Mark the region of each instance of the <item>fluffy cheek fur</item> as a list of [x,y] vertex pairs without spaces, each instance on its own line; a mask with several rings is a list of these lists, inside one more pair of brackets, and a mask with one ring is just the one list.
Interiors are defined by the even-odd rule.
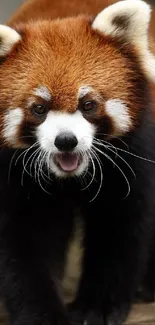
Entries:
[[[89,163],[89,152],[91,149],[92,144],[95,133],[95,126],[87,121],[82,115],[81,112],[78,111],[72,114],[66,113],[49,112],[45,121],[41,125],[37,127],[36,134],[37,139],[39,142],[41,148],[45,153],[47,167],[58,177],[74,176],[78,176],[82,174],[88,167]],[[61,132],[71,132],[76,137],[78,142],[77,145],[73,151],[76,154],[81,156],[80,164],[76,170],[68,173],[60,169],[55,162],[55,156],[60,153],[54,143],[56,138]]]
[[14,148],[24,148],[28,146],[21,140],[24,140],[20,138],[19,131],[21,125],[24,120],[24,114],[22,109],[20,108],[16,108],[8,110],[6,113],[5,113],[3,122],[4,124],[3,133],[2,131],[4,143],[8,145],[9,147]]
[[110,119],[112,123],[113,127],[113,131],[111,135],[110,133],[110,136],[120,136],[125,134],[123,133],[126,133],[130,131],[133,126],[132,123],[132,121],[129,110],[127,106],[124,102],[119,99],[110,99],[112,100],[108,100],[105,104],[105,110],[106,114]]

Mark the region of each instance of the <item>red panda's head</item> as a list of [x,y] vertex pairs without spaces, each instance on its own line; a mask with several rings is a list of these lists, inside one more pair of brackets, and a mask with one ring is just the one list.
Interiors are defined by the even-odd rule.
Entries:
[[91,159],[90,152],[95,138],[102,133],[109,139],[116,136],[121,136],[133,130],[139,122],[141,112],[146,106],[147,80],[155,80],[155,59],[149,50],[148,37],[148,26],[150,18],[150,7],[141,0],[125,0],[117,3],[100,12],[96,18],[92,19],[82,16],[53,21],[44,21],[32,22],[22,26],[18,26],[14,29],[7,26],[0,26],[0,131],[2,142],[11,147],[22,148],[38,145],[44,154],[44,159],[50,170],[57,176],[80,175],[87,169]]

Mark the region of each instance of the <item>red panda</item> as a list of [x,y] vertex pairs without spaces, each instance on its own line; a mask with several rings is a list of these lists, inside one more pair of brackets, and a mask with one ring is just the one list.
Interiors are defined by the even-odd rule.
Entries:
[[[131,308],[135,292],[145,273],[145,267],[149,261],[155,228],[155,142],[154,138],[155,128],[152,113],[151,87],[155,81],[155,59],[150,50],[149,27],[151,16],[150,6],[141,0],[126,0],[114,3],[102,10],[102,3],[90,1],[58,2],[32,0],[27,2],[6,24],[0,26],[0,135],[2,147],[0,151],[0,294],[6,305],[12,325],[59,324],[122,325]],[[66,306],[62,298],[61,282],[63,278],[67,250],[74,231],[74,221],[78,210],[83,224],[83,256],[81,277],[74,302]]]

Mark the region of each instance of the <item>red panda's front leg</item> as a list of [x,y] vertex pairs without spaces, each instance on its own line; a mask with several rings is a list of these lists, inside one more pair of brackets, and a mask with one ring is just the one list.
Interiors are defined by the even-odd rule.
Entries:
[[[134,204],[127,204],[125,216],[124,209],[119,210],[114,200],[110,196],[110,201],[106,198],[104,202],[97,202],[97,204],[90,208],[86,222],[85,254],[83,267],[84,268],[76,300],[69,308],[72,324],[103,325],[121,325],[125,320],[131,307],[133,301],[134,293],[136,289],[143,271],[148,257],[148,241],[147,226],[143,220],[142,211],[138,210],[138,205]],[[110,206],[111,199],[114,203]],[[135,208],[130,210],[130,206]]]
[[9,252],[9,248],[8,246],[7,251],[1,247],[0,250],[0,292],[2,301],[4,301],[11,325],[27,325],[25,324],[34,325],[59,325],[57,324],[65,325],[69,324],[63,304],[59,296],[58,288],[56,279],[49,275],[43,264],[42,266],[37,258],[27,258],[18,260],[13,258]]
[[[66,314],[59,298],[56,286],[56,281],[52,280],[48,281],[49,280],[47,274],[41,274],[42,272],[37,271],[35,267],[31,265],[32,268],[25,266],[30,269],[31,275],[25,272],[23,280],[20,273],[11,270],[5,275],[9,278],[3,279],[5,282],[5,293],[4,297],[6,309],[8,313],[10,322],[11,325],[22,325],[26,324],[33,325],[39,325],[43,324],[48,325],[56,325],[60,324],[67,325],[69,324]],[[12,275],[11,272],[15,272]]]
[[[12,168],[10,182],[7,182],[8,168],[12,154],[9,150],[3,151],[0,156],[0,248],[0,296],[6,308],[11,325],[68,325],[68,321],[64,305],[60,294],[59,281],[68,235],[70,228],[70,215],[66,221],[61,210],[57,208],[57,203],[52,200],[52,196],[44,194],[42,191],[29,176],[25,175],[24,182],[25,187],[21,185],[21,179],[20,166],[16,169],[13,165]],[[57,264],[59,267],[59,273],[57,270]]]

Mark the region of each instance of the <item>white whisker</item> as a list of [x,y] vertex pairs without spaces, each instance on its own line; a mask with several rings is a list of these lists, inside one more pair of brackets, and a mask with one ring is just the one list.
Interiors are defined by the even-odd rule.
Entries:
[[[25,172],[32,177],[32,173],[31,172],[29,173],[26,167],[31,158],[33,157],[32,162],[31,160],[31,165],[32,163],[34,160],[34,159],[40,150],[40,148],[37,148],[31,155],[28,159],[26,163],[25,162],[25,157],[26,157],[24,154],[23,163],[23,170],[21,178],[21,185],[24,186],[24,172]],[[28,153],[27,151],[26,155]]]
[[[121,157],[118,153],[118,149],[120,149],[114,146],[111,146],[100,143],[95,143],[101,145],[102,146],[113,153],[117,155],[115,156],[120,158],[119,159],[123,161],[128,167],[134,176],[136,179],[136,177],[135,173],[131,167],[123,157]],[[114,148],[115,152],[113,150]],[[117,153],[116,151],[117,149]]]
[[91,151],[91,152],[95,158],[99,166],[100,174],[100,182],[99,187],[95,195],[90,201],[90,203],[94,201],[97,197],[101,189],[103,181],[103,176],[101,164],[100,159],[97,154],[92,148]]
[[[40,172],[40,167],[39,167],[41,159],[42,159],[41,156],[42,156],[42,152],[40,152],[36,160],[36,173],[38,182],[41,188],[45,193],[51,195],[49,194],[52,194],[47,191],[46,190],[43,186],[41,182],[40,175],[42,176]],[[38,173],[37,170],[37,165],[38,167]]]
[[[129,147],[127,143],[119,137],[115,136],[113,136],[113,139],[117,139],[118,140],[122,143],[127,147],[128,150],[129,148]],[[109,134],[99,133],[99,135],[108,136],[109,136]],[[100,141],[104,141],[106,140],[102,140]],[[109,141],[108,143],[110,143]]]
[[92,141],[97,143],[95,144],[98,144],[105,147],[105,148],[110,147],[111,147],[115,150],[116,156],[117,154],[117,148],[111,143],[107,141],[98,139],[96,138],[93,139],[96,141]]
[[12,156],[9,166],[8,175],[8,183],[9,185],[11,174],[11,170],[13,162],[14,159],[17,153],[20,149],[17,149]]
[[88,151],[88,154],[90,158],[92,164],[93,170],[92,178],[91,181],[81,190],[85,190],[88,189],[94,180],[95,174],[95,164],[92,157],[91,156],[91,155]]
[[136,158],[143,160],[147,162],[155,164],[155,161],[144,157],[142,157],[131,152],[126,151],[126,150],[119,148],[116,149],[120,151],[121,151]]
[[[40,150],[40,148],[37,149],[32,153],[32,155],[29,157],[33,159],[31,160],[31,164],[30,164],[30,175],[32,175],[32,166],[34,166],[35,164],[34,161],[36,157]],[[32,158],[33,157],[33,158]]]
[[[38,166],[41,176],[46,183],[49,184],[50,184],[51,179],[49,179],[49,177],[44,173],[43,169],[43,165],[45,165],[45,162],[46,152],[41,151],[43,152],[41,152],[40,163],[39,161]],[[38,158],[39,160],[39,157]]]
[[104,156],[115,165],[123,176],[127,184],[128,188],[127,194],[126,194],[125,198],[129,195],[130,191],[130,184],[128,180],[128,179],[123,171],[119,166],[109,155],[104,152],[103,152],[99,149],[94,146],[93,146],[95,150],[96,150],[101,154]]
[[31,176],[32,176],[28,171],[26,168],[26,167],[31,159],[34,153],[38,150],[39,152],[40,148],[37,148],[30,156],[27,160],[25,164],[25,161],[26,157],[30,150],[31,149],[39,144],[38,143],[37,141],[36,143],[29,148],[28,148],[23,157],[23,165],[25,169],[26,172]]
[[[132,173],[135,178],[136,178],[136,175],[134,171],[124,158],[122,157],[118,154],[117,155],[119,158],[120,159],[125,163]],[[114,151],[110,148],[107,149],[114,153]]]

